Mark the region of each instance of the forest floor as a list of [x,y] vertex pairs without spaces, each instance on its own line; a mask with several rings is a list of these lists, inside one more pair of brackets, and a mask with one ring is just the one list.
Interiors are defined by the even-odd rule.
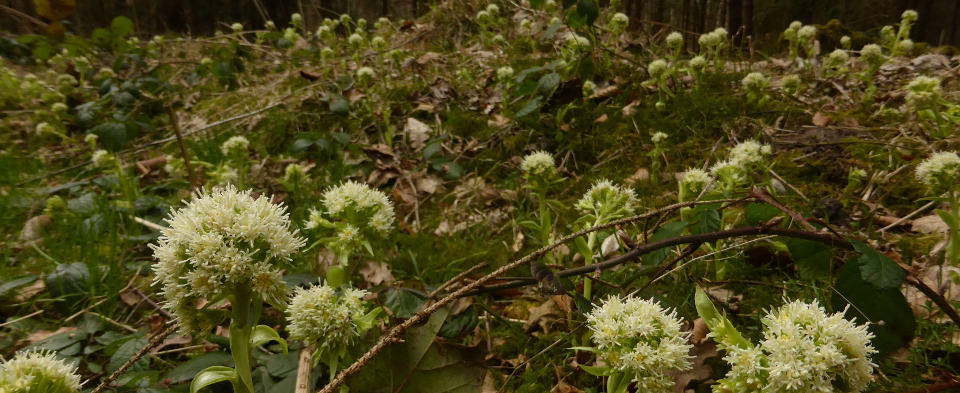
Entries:
[[[438,2],[427,15],[412,21],[362,21],[345,18],[308,31],[295,22],[243,27],[210,37],[137,37],[124,17],[88,37],[0,36],[0,354],[43,348],[75,363],[87,389],[93,389],[121,367],[174,319],[155,280],[153,249],[171,211],[184,206],[197,191],[231,184],[282,205],[308,244],[285,266],[283,280],[291,287],[321,282],[346,251],[329,234],[308,225],[330,188],[352,179],[384,192],[395,208],[396,221],[389,233],[370,234],[349,254],[347,282],[370,292],[368,303],[386,312],[342,358],[341,369],[371,346],[385,330],[492,271],[578,230],[687,201],[736,200],[662,212],[584,236],[486,283],[480,294],[460,297],[411,330],[347,383],[353,392],[599,392],[608,378],[591,375],[584,366],[602,364],[591,351],[570,349],[592,345],[584,313],[609,296],[633,294],[672,309],[692,336],[692,368],[670,374],[677,392],[707,392],[731,369],[700,319],[694,294],[700,286],[751,342],[761,338],[765,313],[795,299],[813,301],[871,327],[876,368],[867,391],[909,391],[926,386],[942,390],[960,386],[960,331],[949,313],[960,300],[960,271],[949,240],[958,168],[936,189],[916,174],[918,164],[936,152],[958,149],[960,59],[908,40],[910,23],[878,32],[844,32],[839,27],[795,28],[780,53],[761,54],[732,44],[738,37],[719,32],[666,37],[672,31],[623,26],[611,9],[596,9],[589,0],[565,10],[552,2],[532,6],[470,0]],[[233,365],[225,322],[204,335],[180,331],[166,337],[109,385],[117,392],[187,392],[195,374],[208,366]],[[290,340],[288,353],[273,343],[253,350],[256,392],[294,392],[301,344]],[[600,213],[581,207],[583,194],[603,178],[636,194],[629,210]],[[661,240],[718,233],[718,237],[680,243],[600,269],[569,269],[630,255],[632,249]],[[754,142],[770,148],[740,173],[724,173],[734,147]],[[538,179],[523,161],[538,150],[554,158],[556,173]],[[265,307],[260,321],[288,338],[283,309]],[[321,389],[331,376],[329,364],[321,362],[312,369],[311,389]],[[818,234],[803,239],[763,232],[772,227]],[[711,184],[691,184],[690,169],[703,169]],[[747,227],[762,228],[746,237],[723,234]],[[229,391],[226,381],[212,390]]]

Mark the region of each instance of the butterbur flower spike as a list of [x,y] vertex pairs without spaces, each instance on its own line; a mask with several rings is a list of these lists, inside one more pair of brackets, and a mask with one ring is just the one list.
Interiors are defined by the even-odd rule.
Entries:
[[9,393],[78,393],[81,387],[80,378],[76,373],[76,367],[71,366],[50,352],[38,351],[20,351],[11,359],[0,363],[0,392]]

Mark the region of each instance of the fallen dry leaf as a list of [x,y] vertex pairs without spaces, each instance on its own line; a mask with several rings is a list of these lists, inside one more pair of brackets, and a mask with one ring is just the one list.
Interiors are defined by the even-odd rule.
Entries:
[[70,332],[77,330],[77,327],[70,327],[64,326],[54,331],[42,330],[35,331],[31,333],[27,336],[27,341],[30,343],[36,343],[61,333]]
[[412,147],[416,150],[421,150],[425,145],[429,137],[429,134],[431,130],[428,125],[414,118],[408,118],[405,126],[404,131],[408,138]]
[[825,126],[830,122],[831,118],[827,115],[822,112],[818,111],[813,116],[813,117],[812,121],[814,125],[822,127]]
[[26,243],[38,240],[42,238],[43,228],[49,226],[52,222],[52,218],[48,215],[40,215],[30,218],[25,222],[18,240]]
[[365,282],[369,283],[374,286],[383,283],[389,283],[395,281],[395,279],[386,263],[371,261],[367,261],[365,265],[360,268],[359,271]]
[[943,222],[941,218],[935,214],[914,219],[911,224],[911,231],[927,234],[932,233],[946,233],[948,230],[947,224]]

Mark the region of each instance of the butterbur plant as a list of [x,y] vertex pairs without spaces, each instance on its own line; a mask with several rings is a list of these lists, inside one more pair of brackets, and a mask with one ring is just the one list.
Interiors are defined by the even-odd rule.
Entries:
[[746,92],[748,100],[758,105],[762,105],[767,101],[768,97],[765,90],[769,87],[769,80],[765,75],[759,72],[751,72],[744,77],[741,82],[743,87]]
[[761,144],[753,140],[748,140],[739,144],[732,148],[726,160],[716,163],[711,169],[711,174],[717,177],[718,183],[724,196],[730,197],[737,188],[745,184],[756,170],[764,167],[764,161],[768,156],[772,154],[772,148],[768,145]]
[[725,352],[724,361],[731,365],[730,371],[712,389],[716,393],[775,392],[815,393],[820,392],[853,393],[864,392],[872,379],[874,365],[870,357],[877,352],[869,342],[873,337],[865,325],[859,325],[844,318],[842,313],[828,314],[815,300],[809,303],[795,300],[767,313],[762,319],[762,339],[756,345],[743,338],[728,320],[719,313],[702,290],[698,288],[696,298],[697,309],[720,348]]
[[[236,367],[213,366],[199,372],[191,385],[192,393],[215,382],[230,381],[236,393],[253,393],[251,349],[269,341],[277,341],[286,349],[286,344],[271,327],[257,324],[264,302],[283,310],[287,293],[280,269],[303,247],[304,241],[291,226],[285,207],[272,204],[269,197],[254,198],[249,191],[241,191],[232,186],[208,191],[201,191],[185,206],[172,212],[166,221],[169,226],[162,230],[156,244],[150,246],[157,261],[152,267],[156,275],[155,284],[159,285],[165,301],[164,306],[172,313],[183,332],[203,337],[226,316],[230,320],[229,331],[230,349]],[[219,311],[219,306],[227,302],[232,306],[229,314]]]
[[681,332],[681,322],[674,311],[664,309],[655,301],[632,297],[622,298],[614,296],[607,299],[587,315],[587,321],[595,347],[574,347],[573,349],[595,352],[604,365],[596,366],[579,365],[586,371],[596,376],[607,376],[607,393],[625,393],[630,384],[636,382],[637,392],[663,393],[672,392],[674,383],[669,373],[686,371],[692,368],[689,353],[692,347],[689,341],[689,333]]
[[[525,156],[521,164],[524,182],[524,188],[532,191],[535,195],[537,200],[539,221],[527,220],[519,223],[534,232],[542,245],[550,244],[554,239],[553,232],[554,220],[551,212],[550,203],[558,204],[558,201],[547,199],[547,193],[551,187],[562,182],[563,178],[557,170],[554,158],[548,153],[544,151],[536,151]],[[553,258],[552,254],[547,258]]]
[[[575,222],[584,228],[598,226],[634,214],[639,206],[639,202],[635,193],[632,189],[626,187],[614,185],[611,181],[602,178],[590,188],[575,205],[576,209],[582,213],[581,217]],[[583,256],[585,265],[591,264],[594,256],[600,247],[600,232],[595,231],[587,235],[576,238],[575,243],[576,251]],[[584,278],[584,297],[589,300],[591,298],[592,282],[589,278]]]
[[347,268],[357,268],[350,265],[350,257],[364,249],[371,255],[375,255],[371,240],[387,236],[393,227],[395,216],[393,204],[384,193],[359,182],[349,181],[338,186],[330,188],[323,194],[322,209],[312,208],[305,226],[323,236],[309,248],[322,243],[337,256],[336,265],[327,269],[327,283],[335,288],[347,284],[352,274],[347,274]]
[[362,333],[374,326],[382,310],[378,307],[368,311],[363,299],[368,292],[350,287],[337,288],[327,285],[318,285],[307,288],[296,288],[287,308],[288,329],[291,340],[301,341],[315,349],[312,354],[315,364],[323,361],[329,368],[330,379],[333,379],[339,369],[340,361],[345,357],[350,346],[354,344]]
[[944,138],[950,135],[954,126],[960,123],[960,118],[952,114],[958,109],[956,105],[944,99],[941,94],[941,82],[939,78],[920,75],[910,82],[904,87],[906,104],[902,109],[916,113],[918,118],[933,123],[931,136],[938,138]]
[[918,165],[915,171],[916,178],[926,187],[931,197],[942,202],[947,202],[949,206],[949,212],[937,208],[936,213],[949,228],[946,251],[946,257],[954,267],[960,265],[960,196],[957,189],[957,183],[960,178],[960,156],[951,151],[935,153]]
[[0,363],[0,392],[7,393],[79,393],[81,386],[80,376],[76,374],[76,367],[69,365],[63,360],[57,358],[54,353],[42,351],[22,351],[15,354],[13,358]]

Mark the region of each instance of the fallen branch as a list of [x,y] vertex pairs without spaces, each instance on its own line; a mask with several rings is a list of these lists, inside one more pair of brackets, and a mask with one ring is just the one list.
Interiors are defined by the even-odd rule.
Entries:
[[148,344],[139,351],[112,374],[102,380],[100,384],[91,393],[101,393],[108,385],[114,381],[128,369],[138,360],[144,356],[154,348],[161,344],[166,337],[178,329],[178,325],[174,324],[162,332],[152,337],[148,342]]
[[427,306],[408,319],[392,328],[381,337],[375,345],[348,367],[344,369],[319,392],[324,393],[332,393],[337,391],[347,378],[355,374],[378,354],[403,334],[406,330],[423,321],[433,313],[453,301],[478,288],[485,283],[509,271],[527,264],[559,246],[576,238],[597,231],[642,220],[662,213],[693,205],[723,203],[744,201],[749,199],[746,198],[707,201],[694,201],[674,204],[642,214],[637,215],[618,220],[602,225],[585,229],[566,236],[549,245],[545,246],[490,273],[446,296],[438,301]]

